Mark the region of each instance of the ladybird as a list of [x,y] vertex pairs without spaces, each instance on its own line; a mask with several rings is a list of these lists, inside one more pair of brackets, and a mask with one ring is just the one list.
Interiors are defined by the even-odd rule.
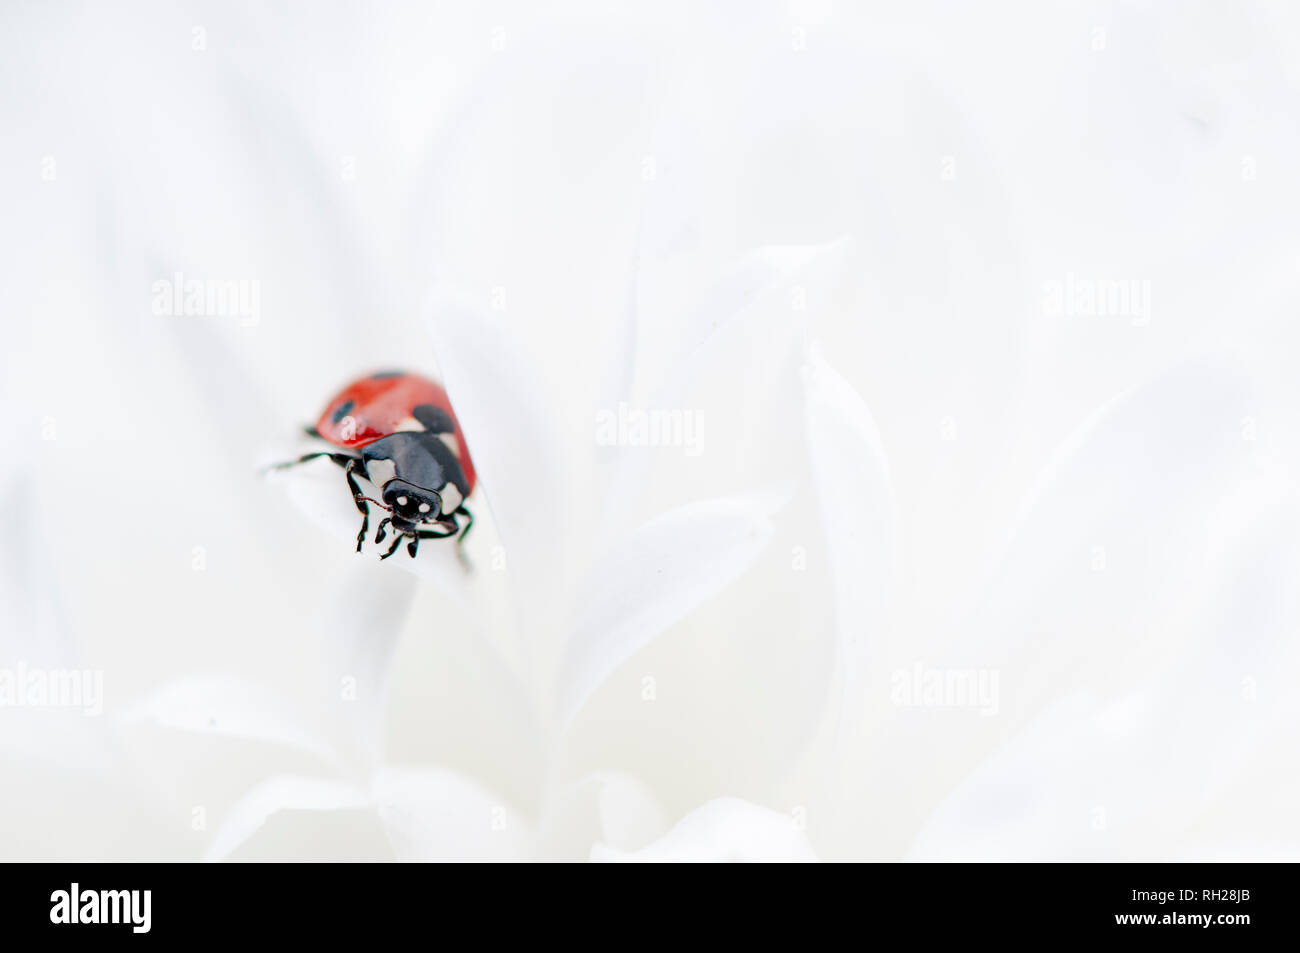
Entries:
[[[371,503],[388,512],[378,525],[375,544],[383,542],[390,526],[395,536],[381,560],[392,556],[405,537],[409,556],[415,558],[421,539],[457,537],[457,550],[463,561],[463,545],[474,518],[463,504],[475,487],[475,473],[465,440],[444,388],[426,377],[404,371],[384,371],[354,380],[327,403],[315,426],[305,428],[308,434],[332,445],[330,450],[310,453],[275,466],[282,469],[325,456],[343,469],[348,487],[362,519],[356,550],[360,552],[369,528]],[[362,477],[380,491],[380,501],[365,495],[357,480]]]

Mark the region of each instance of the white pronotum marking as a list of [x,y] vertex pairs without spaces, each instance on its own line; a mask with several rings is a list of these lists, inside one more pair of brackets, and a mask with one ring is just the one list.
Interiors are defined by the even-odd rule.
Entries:
[[449,513],[453,512],[464,502],[460,492],[454,483],[449,483],[439,491],[442,501],[442,513]]

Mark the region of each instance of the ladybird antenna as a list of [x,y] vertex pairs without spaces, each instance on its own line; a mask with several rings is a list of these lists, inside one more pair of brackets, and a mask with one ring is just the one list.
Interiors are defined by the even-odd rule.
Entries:
[[393,510],[388,505],[380,501],[367,496],[363,496],[358,498],[358,499],[373,503],[385,510],[390,512]]

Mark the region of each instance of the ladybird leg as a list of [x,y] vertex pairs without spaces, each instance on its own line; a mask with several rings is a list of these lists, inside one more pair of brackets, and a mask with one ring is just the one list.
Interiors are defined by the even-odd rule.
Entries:
[[385,517],[380,523],[378,527],[377,534],[374,540],[376,544],[381,543],[384,539],[386,535],[386,528],[392,521],[390,517]]
[[351,457],[345,468],[345,475],[356,506],[363,517],[362,525],[357,537],[356,552],[361,552],[364,539],[368,531],[369,519],[369,508],[364,495],[356,481],[356,474],[361,468],[361,459]]
[[468,569],[470,566],[469,561],[464,549],[465,540],[474,522],[473,514],[463,506],[457,509],[456,513],[465,515],[466,522],[457,539],[456,547],[458,557],[463,565]]
[[403,535],[399,533],[394,535],[392,544],[386,552],[380,556],[381,560],[386,559],[393,555],[403,539]]
[[[426,529],[418,531],[419,538],[442,539],[458,536],[457,545],[457,555],[461,563],[468,569],[470,565],[463,548],[463,541],[473,522],[473,515],[462,506],[451,514],[447,514],[436,525],[442,526],[442,531],[437,531]],[[462,529],[456,516],[463,516],[468,520]]]
[[406,547],[410,558],[414,559],[417,553],[420,536],[416,533]]
[[[457,535],[458,531],[463,539],[464,533],[460,528],[454,514],[448,514],[435,525],[443,527],[442,532],[429,529],[420,529],[414,534],[417,539],[446,539]],[[471,568],[469,562],[458,544],[457,554],[463,566],[467,569]],[[413,542],[408,545],[408,550],[414,558],[416,546]],[[456,513],[464,512],[468,516],[468,511],[457,510]]]
[[347,468],[355,458],[347,454],[342,454],[325,451],[305,454],[296,459],[270,465],[264,471],[283,469],[295,466],[323,457],[329,457],[335,464]]
[[421,529],[417,531],[421,538],[436,539],[445,539],[456,535],[460,527],[452,515],[444,518],[433,524],[423,524],[427,526],[438,526],[440,530],[426,529]]

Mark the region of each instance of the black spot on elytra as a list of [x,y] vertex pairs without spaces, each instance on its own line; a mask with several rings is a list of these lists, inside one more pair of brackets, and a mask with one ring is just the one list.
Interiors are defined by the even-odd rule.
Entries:
[[412,415],[428,432],[437,434],[454,432],[455,422],[445,411],[431,404],[422,404],[412,408]]
[[382,371],[371,375],[371,379],[379,380],[396,378],[405,376],[405,371],[389,370],[387,371]]
[[344,403],[337,408],[332,417],[332,423],[337,424],[341,422],[352,410],[354,406],[354,402],[350,400]]

